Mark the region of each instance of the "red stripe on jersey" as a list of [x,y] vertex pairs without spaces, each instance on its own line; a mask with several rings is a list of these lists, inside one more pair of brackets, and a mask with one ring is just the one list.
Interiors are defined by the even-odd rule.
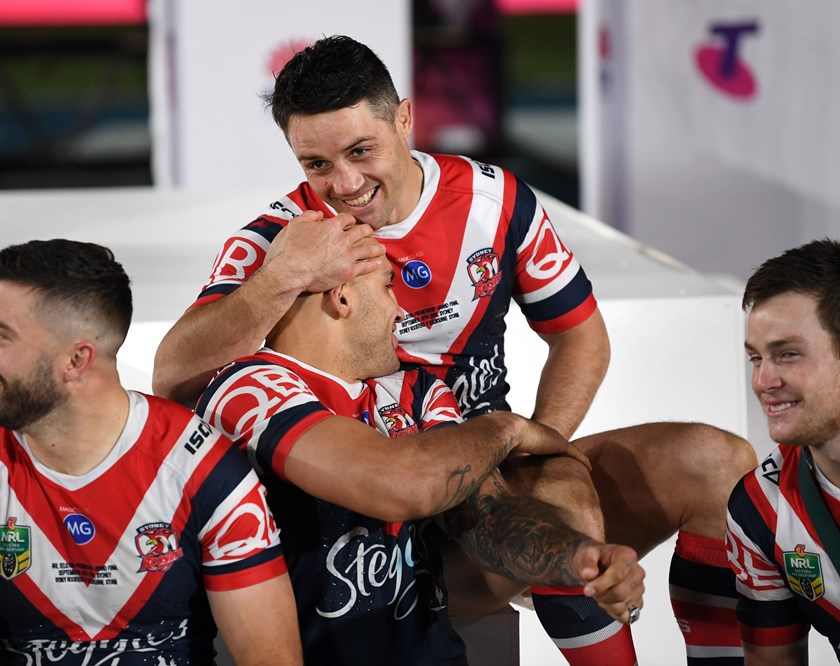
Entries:
[[776,510],[774,506],[767,497],[760,483],[756,473],[751,473],[746,476],[744,480],[744,487],[750,499],[760,514],[762,519],[771,531],[775,533],[777,520]]
[[203,575],[204,587],[210,591],[227,591],[244,588],[270,580],[281,575],[287,574],[288,570],[285,558],[282,556],[257,566],[223,575]]
[[528,320],[529,326],[536,332],[542,334],[548,334],[562,332],[573,328],[589,318],[595,311],[597,307],[597,303],[594,294],[590,294],[581,304],[571,311],[560,317],[550,320],[541,322]]
[[753,645],[765,647],[773,647],[786,645],[794,643],[802,639],[809,633],[810,627],[809,623],[799,623],[780,627],[766,628],[758,628],[739,623],[739,629],[742,641]]
[[317,423],[327,418],[335,417],[334,413],[327,411],[317,411],[305,417],[289,429],[277,445],[272,458],[272,468],[281,479],[286,480],[284,473],[285,462],[290,451],[302,434]]

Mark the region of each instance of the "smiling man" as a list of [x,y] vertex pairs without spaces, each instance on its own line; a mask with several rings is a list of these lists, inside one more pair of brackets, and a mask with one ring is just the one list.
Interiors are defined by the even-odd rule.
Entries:
[[770,436],[780,446],[737,485],[730,499],[727,538],[730,562],[736,573],[739,596],[738,617],[748,666],[800,666],[808,663],[808,633],[811,626],[829,638],[836,653],[840,642],[840,437],[840,242],[822,239],[791,250],[764,263],[748,281],[742,303],[749,314],[745,349],[753,367],[752,388],[766,415]]
[[[428,154],[412,150],[409,141],[414,122],[412,101],[399,98],[385,64],[366,46],[346,36],[325,37],[295,55],[277,76],[271,100],[272,112],[302,167],[306,181],[225,242],[200,297],[165,336],[155,356],[154,392],[190,404],[221,365],[254,353],[297,294],[332,288],[348,278],[323,286],[339,272],[347,271],[345,245],[365,260],[352,263],[353,271],[378,270],[383,259],[369,248],[382,247],[396,276],[392,287],[405,316],[397,329],[401,361],[408,367],[421,367],[448,385],[467,420],[487,412],[506,411],[505,316],[515,302],[548,352],[540,376],[533,419],[570,438],[584,417],[607,370],[610,354],[608,335],[590,281],[576,256],[562,241],[532,188],[507,170],[460,156]],[[534,464],[506,463],[506,480],[563,510],[570,525],[597,540],[629,545],[641,556],[677,532],[679,536],[670,572],[672,603],[687,644],[688,659],[731,665],[742,663],[734,611],[734,584],[723,546],[726,501],[736,481],[756,464],[753,451],[745,440],[704,424],[657,422],[584,437],[575,442],[593,461],[593,473],[571,457],[556,457]],[[629,629],[581,594],[580,588],[561,589],[535,588],[534,605],[549,634],[572,666],[596,663],[633,666],[636,657]],[[495,598],[474,599],[475,585],[455,586],[468,577],[455,574],[459,553],[446,563],[453,593],[453,612],[479,613],[522,591],[522,584],[491,580]],[[334,244],[341,258],[323,263],[323,252]],[[380,245],[358,244],[365,235],[374,235]]]

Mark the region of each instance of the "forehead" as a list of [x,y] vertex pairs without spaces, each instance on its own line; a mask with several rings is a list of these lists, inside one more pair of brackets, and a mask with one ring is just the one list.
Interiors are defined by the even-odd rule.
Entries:
[[794,337],[805,338],[820,334],[829,335],[820,322],[817,312],[818,300],[813,296],[797,292],[788,292],[772,298],[754,307],[750,312],[747,323],[747,334],[748,342],[757,341],[782,340]]
[[40,303],[40,298],[35,288],[4,280],[0,280],[0,323],[7,327],[11,327],[19,330],[28,326],[35,322],[36,307]]
[[288,130],[289,142],[298,159],[316,155],[321,152],[331,150],[344,150],[362,140],[375,137],[390,129],[390,125],[375,114],[372,108],[365,100],[354,106],[312,115],[295,115],[290,118]]

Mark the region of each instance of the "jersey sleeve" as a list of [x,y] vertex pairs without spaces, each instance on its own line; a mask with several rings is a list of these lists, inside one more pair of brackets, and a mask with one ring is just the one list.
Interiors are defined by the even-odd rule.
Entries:
[[247,452],[252,463],[259,473],[264,474],[270,470],[284,480],[284,467],[288,455],[298,438],[308,429],[325,418],[335,417],[334,413],[321,403],[302,378],[288,368],[258,360],[235,363],[214,379],[198,403],[196,411],[233,440],[239,447]]
[[278,529],[266,501],[266,491],[241,453],[231,446],[228,455],[219,462],[224,468],[217,468],[205,483],[212,487],[205,490],[202,501],[207,502],[209,497],[215,497],[217,505],[199,533],[201,546],[203,579],[206,589],[216,591],[238,589],[259,583],[287,572]]
[[215,259],[211,273],[192,307],[212,302],[233,292],[253,275],[263,265],[269,246],[287,221],[277,217],[262,215],[227,239]]
[[423,397],[420,425],[420,431],[443,425],[457,424],[463,421],[457,399],[449,387],[442,381],[433,377],[424,371],[420,371],[425,378],[426,386]]
[[750,644],[770,647],[790,644],[799,640],[809,632],[810,625],[801,613],[792,592],[786,586],[782,572],[772,556],[773,533],[757,503],[760,502],[755,473],[751,473],[741,480],[732,492],[729,502],[727,518],[726,545],[729,562],[736,576],[736,588],[738,595],[737,615],[742,640]]
[[549,334],[567,330],[586,320],[595,310],[597,306],[591,284],[582,267],[572,253],[561,240],[546,212],[531,189],[521,181],[517,180],[517,193],[511,225],[511,232],[516,243],[516,274],[514,286],[514,298],[524,313],[531,328],[539,333]]

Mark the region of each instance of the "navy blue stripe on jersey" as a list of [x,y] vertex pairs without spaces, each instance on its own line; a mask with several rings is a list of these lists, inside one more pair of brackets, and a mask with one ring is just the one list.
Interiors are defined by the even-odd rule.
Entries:
[[506,247],[515,252],[528,233],[537,210],[537,200],[533,191],[522,182],[519,178],[515,178],[516,190],[513,216],[511,218]]
[[[726,568],[697,563],[675,554],[671,562],[670,583],[677,586],[700,591],[704,594],[734,598],[734,583],[732,570],[727,566]],[[702,581],[702,590],[697,585],[697,581]]]
[[282,228],[277,219],[271,219],[261,216],[256,219],[242,229],[259,235],[264,238],[267,242],[271,243]]
[[559,292],[545,300],[535,303],[522,303],[522,311],[529,320],[536,322],[547,321],[556,318],[556,312],[569,312],[584,302],[592,292],[592,286],[582,267],[567,286]]
[[235,447],[231,445],[227,450],[201,485],[191,501],[193,518],[197,520],[198,531],[202,530],[219,505],[220,498],[226,497],[235,490],[251,470],[250,466],[245,456]]
[[733,520],[745,530],[758,548],[763,552],[764,556],[772,560],[775,550],[775,535],[772,529],[766,523],[763,517],[749,496],[745,486],[745,481],[743,477],[736,485],[730,496],[728,510]]
[[795,598],[777,601],[755,601],[739,594],[736,610],[738,620],[747,626],[759,628],[771,628],[787,626],[808,621],[803,615]]
[[[283,554],[283,548],[281,544],[267,548],[255,555],[248,557],[249,566],[258,566],[271,561]],[[203,575],[224,575],[230,573],[236,573],[242,571],[242,566],[241,562],[234,562],[227,564],[203,568]]]
[[261,469],[267,471],[271,469],[277,447],[288,431],[313,413],[328,411],[319,401],[313,401],[285,409],[271,417],[260,435],[257,443],[256,458]]
[[[246,361],[231,363],[221,368],[213,378],[208,386],[199,398],[194,409],[195,413],[207,420],[208,411],[208,404],[220,388],[223,383],[232,375],[245,368],[256,366],[266,366],[266,361],[259,359],[250,359]],[[213,287],[203,293],[210,294],[218,287]]]
[[207,299],[208,297],[223,296],[227,296],[242,285],[239,284],[227,282],[213,285],[200,293],[197,298]]

